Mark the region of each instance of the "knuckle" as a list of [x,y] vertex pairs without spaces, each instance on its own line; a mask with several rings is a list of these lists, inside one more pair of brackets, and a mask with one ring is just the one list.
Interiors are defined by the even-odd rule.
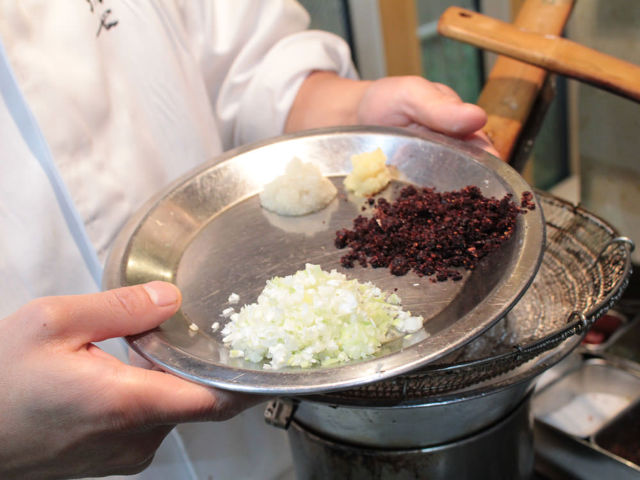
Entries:
[[22,308],[20,312],[20,316],[27,325],[41,332],[44,336],[57,334],[62,329],[62,325],[64,320],[68,314],[65,310],[64,305],[54,297],[43,297],[31,301]]
[[29,302],[25,307],[28,318],[29,318],[35,321],[40,320],[57,320],[61,315],[61,309],[53,297],[42,297]]
[[[109,391],[104,393],[104,405],[106,405],[101,413],[102,418],[108,429],[115,431],[125,431],[134,430],[140,427],[142,421],[140,417],[140,412],[137,408],[132,408],[131,398],[128,396]],[[113,372],[110,375],[109,384],[126,386],[130,381],[125,372],[119,367],[115,367]]]
[[125,453],[121,454],[121,457],[117,458],[117,464],[109,467],[99,474],[102,476],[121,475],[132,475],[137,474],[145,470],[152,462],[155,456],[155,452],[143,454],[142,451],[139,455],[136,451],[140,449],[134,448],[128,448]]
[[94,388],[101,401],[89,405],[91,415],[99,420],[100,427],[109,432],[124,432],[134,430],[140,426],[140,422],[137,418],[137,410],[132,407],[131,398],[126,394],[131,381],[127,375],[128,365],[115,363],[103,367],[99,378],[95,383]]
[[231,418],[232,415],[229,414],[228,409],[220,399],[218,396],[211,396],[213,397],[209,400],[200,404],[196,411],[197,416],[210,421],[222,421]]
[[201,412],[203,417],[211,421],[225,421],[234,417],[249,406],[249,404],[243,400],[241,395],[231,395],[221,392],[217,392],[217,394],[212,396],[209,400],[201,405]]
[[144,307],[147,303],[147,296],[142,292],[140,288],[132,287],[126,287],[113,290],[109,292],[108,302],[113,310],[124,310],[129,315],[133,315]]
[[133,457],[129,463],[127,469],[126,474],[136,474],[141,472],[147,468],[151,464],[153,460],[155,455],[155,451],[149,452],[145,449],[133,449],[135,450],[139,450],[138,452],[134,452]]
[[152,462],[157,450],[166,436],[172,430],[173,425],[169,426],[162,426],[154,428],[137,438],[124,453],[123,462],[125,473],[130,474],[139,473],[147,468]]
[[234,403],[229,401],[224,397],[215,397],[218,399],[212,403],[212,409],[215,413],[216,421],[225,421],[230,419],[235,416],[239,412],[237,407]]

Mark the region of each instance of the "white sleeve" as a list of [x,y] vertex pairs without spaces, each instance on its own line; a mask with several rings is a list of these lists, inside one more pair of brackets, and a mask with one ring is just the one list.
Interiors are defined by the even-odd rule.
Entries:
[[242,99],[237,106],[238,112],[236,124],[233,134],[233,141],[237,144],[253,141],[282,133],[288,113],[299,88],[308,74],[314,70],[336,71],[341,77],[356,78],[356,72],[350,60],[350,52],[346,43],[340,38],[330,33],[318,31],[307,31],[286,37],[274,46],[256,68],[254,76],[248,83]]
[[342,77],[356,78],[357,74],[352,62],[349,47],[339,36],[326,32],[308,30],[309,15],[300,4],[292,0],[210,0],[206,2],[183,2],[181,10],[192,51],[201,67],[214,114],[221,130],[220,135],[225,149],[281,134],[290,108],[300,86],[308,74],[314,70],[336,71]]

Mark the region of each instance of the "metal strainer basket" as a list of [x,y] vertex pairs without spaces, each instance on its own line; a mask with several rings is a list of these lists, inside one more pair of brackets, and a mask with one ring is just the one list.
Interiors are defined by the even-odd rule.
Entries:
[[547,231],[547,243],[542,265],[529,289],[513,309],[490,330],[462,348],[445,357],[436,364],[383,381],[348,390],[323,395],[321,400],[339,403],[343,401],[349,403],[364,399],[368,402],[404,402],[463,389],[506,373],[518,367],[560,344],[570,337],[582,334],[620,298],[628,282],[631,271],[630,255],[634,243],[626,237],[620,237],[610,225],[584,209],[542,192],[536,192],[544,209]]

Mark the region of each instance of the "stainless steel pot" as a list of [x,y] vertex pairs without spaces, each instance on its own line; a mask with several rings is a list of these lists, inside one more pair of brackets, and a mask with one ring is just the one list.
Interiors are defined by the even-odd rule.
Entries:
[[[333,478],[347,478],[351,480],[390,479],[397,480],[413,480],[421,478],[438,479],[442,478],[453,479],[472,478],[476,480],[486,480],[505,479],[514,480],[530,478],[533,471],[533,440],[530,411],[530,396],[526,396],[505,418],[478,432],[459,440],[426,448],[398,449],[364,447],[335,441],[316,434],[295,421],[288,431],[298,480],[309,480]],[[415,423],[412,430],[428,430],[430,425]],[[455,412],[449,412],[449,418],[455,418]]]
[[388,407],[372,407],[341,405],[310,401],[302,401],[296,410],[294,418],[299,425],[324,437],[358,446],[399,449],[414,449],[446,444],[475,434],[499,421],[515,409],[531,389],[533,383],[531,379],[525,380],[494,390],[478,390],[441,398],[427,398],[422,403],[401,405]]

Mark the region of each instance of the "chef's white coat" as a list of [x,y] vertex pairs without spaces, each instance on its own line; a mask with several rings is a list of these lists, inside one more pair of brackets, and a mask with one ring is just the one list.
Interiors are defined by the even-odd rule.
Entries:
[[[0,316],[5,316],[33,298],[48,295],[88,293],[99,290],[102,266],[115,235],[129,216],[153,194],[180,175],[229,148],[281,133],[291,104],[302,81],[311,70],[331,70],[352,78],[356,76],[347,45],[338,37],[325,32],[307,31],[308,13],[292,0],[0,0]],[[165,441],[152,465],[139,478],[266,479],[279,477],[292,463],[285,433],[264,424],[260,405],[227,422],[182,425]],[[124,359],[122,343],[106,342],[104,348]]]

